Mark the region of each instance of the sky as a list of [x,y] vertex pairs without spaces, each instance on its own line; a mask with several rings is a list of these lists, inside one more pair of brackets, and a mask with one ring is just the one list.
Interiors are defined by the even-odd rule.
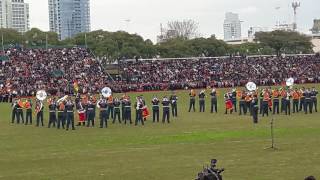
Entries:
[[[265,27],[271,30],[275,25],[277,21],[289,23],[293,22],[293,11],[291,7],[292,0],[90,0],[91,10],[91,30],[97,30],[101,29],[109,31],[125,30],[131,33],[137,33],[146,39],[150,39],[155,42],[156,36],[160,34],[160,23],[164,25],[169,21],[189,19],[195,20],[199,25],[199,32],[202,36],[207,37],[215,34],[218,39],[223,39],[223,23],[226,12],[231,12],[238,13],[243,24],[242,25],[242,36],[247,38],[247,32],[249,27]],[[298,30],[305,33],[309,33],[308,30],[313,26],[313,19],[317,18],[320,19],[320,0],[301,0],[301,6],[298,11]],[[39,28],[46,31],[49,29],[48,16],[48,0],[25,0],[30,5],[30,26]]]

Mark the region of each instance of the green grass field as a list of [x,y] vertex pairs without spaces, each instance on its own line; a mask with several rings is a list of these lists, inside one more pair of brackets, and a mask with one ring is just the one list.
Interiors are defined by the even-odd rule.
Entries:
[[[219,102],[219,114],[209,114],[209,99],[207,99],[206,113],[187,113],[189,103],[188,92],[184,91],[178,92],[179,99],[179,117],[172,120],[172,124],[153,124],[149,118],[145,127],[136,127],[127,125],[111,124],[108,129],[90,128],[80,127],[75,131],[71,131],[43,128],[37,128],[33,126],[10,124],[11,114],[10,104],[0,104],[0,179],[22,179],[26,180],[43,179],[106,179],[110,180],[117,179],[142,180],[192,180],[199,171],[213,158],[219,159],[218,166],[225,168],[224,179],[229,180],[301,180],[310,175],[320,178],[320,113],[308,114],[301,113],[290,116],[281,115],[275,116],[275,131],[277,151],[263,149],[271,145],[270,136],[270,118],[260,118],[260,123],[254,127],[251,116],[223,115],[224,107],[222,95],[223,90],[219,90],[220,95]],[[150,103],[153,94],[157,94],[160,97],[171,92],[161,92],[163,93],[144,93],[146,101]],[[47,126],[48,115],[46,115],[44,120]],[[138,94],[130,94],[132,98]]]

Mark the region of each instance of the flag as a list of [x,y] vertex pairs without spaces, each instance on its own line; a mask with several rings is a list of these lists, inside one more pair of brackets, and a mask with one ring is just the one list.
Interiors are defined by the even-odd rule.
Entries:
[[79,91],[79,85],[77,81],[74,81],[73,87],[74,85],[74,90],[77,94]]

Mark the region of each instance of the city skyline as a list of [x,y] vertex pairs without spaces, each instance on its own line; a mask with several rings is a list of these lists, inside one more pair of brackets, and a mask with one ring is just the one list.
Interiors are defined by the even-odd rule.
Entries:
[[[154,43],[160,32],[160,23],[164,24],[169,21],[175,20],[192,19],[199,23],[199,30],[202,36],[208,37],[214,33],[219,39],[223,39],[223,24],[225,13],[230,12],[238,13],[242,22],[242,36],[247,38],[247,31],[251,26],[258,27],[267,27],[272,30],[277,21],[289,23],[293,23],[293,11],[291,7],[292,0],[271,0],[267,2],[260,0],[249,0],[237,1],[227,0],[222,2],[215,0],[185,0],[183,6],[178,2],[173,2],[169,0],[141,0],[137,1],[121,0],[112,0],[108,1],[90,0],[91,8],[91,30],[96,30],[101,29],[109,31],[125,30],[131,33],[136,33],[142,36],[146,39],[151,39]],[[49,30],[48,2],[44,0],[26,0],[30,5],[30,27],[36,27],[46,31]],[[320,13],[318,13],[317,8],[320,4],[320,1],[316,2],[312,0],[301,1],[301,6],[298,10],[298,30],[305,33],[309,32],[308,30],[312,28],[313,23],[313,19],[320,17]]]

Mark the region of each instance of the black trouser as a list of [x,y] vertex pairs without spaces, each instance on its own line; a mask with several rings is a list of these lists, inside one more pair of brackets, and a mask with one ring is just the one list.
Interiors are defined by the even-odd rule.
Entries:
[[284,112],[285,112],[286,105],[285,102],[286,104],[286,99],[285,98],[281,98],[281,113]]
[[172,115],[173,117],[177,117],[177,104],[172,104]]
[[309,113],[312,114],[313,104],[313,103],[311,99],[306,99],[305,102],[305,112],[307,115],[308,109],[309,107]]
[[107,128],[108,127],[107,122],[108,118],[107,120],[107,112],[108,114],[107,110],[101,110],[100,113],[99,117],[100,115],[100,128],[103,128],[105,124],[105,128]]
[[169,124],[170,122],[170,109],[168,107],[164,107],[163,110],[162,122],[165,123],[166,119]]
[[131,125],[132,123],[131,112],[131,108],[129,107],[130,108],[125,108],[124,117],[124,121],[126,125],[128,120],[130,123]]
[[12,116],[11,114],[12,120],[11,122],[14,123],[16,118],[17,112],[16,111],[18,110],[14,109],[12,111]]
[[88,115],[87,122],[87,127],[91,126],[90,125],[90,121],[92,125],[93,128],[94,126],[94,122],[95,112],[92,110],[88,112],[87,115]]
[[157,121],[158,123],[159,121],[159,108],[155,109],[153,109],[153,122]]
[[273,114],[275,114],[275,113],[279,114],[279,99],[274,99],[273,102]]
[[294,99],[293,102],[293,113],[297,112],[298,114],[299,110],[299,100],[298,99]]
[[204,100],[200,100],[199,103],[200,108],[200,112],[205,112],[205,101]]
[[41,121],[41,125],[44,126],[43,119],[43,111],[39,111],[41,112],[38,112],[36,118],[37,116],[37,122],[36,126],[38,127]]
[[31,125],[32,123],[32,110],[31,109],[27,109],[26,114],[26,118],[25,125],[28,125],[29,121]]
[[258,112],[259,110],[257,105],[253,107],[252,110],[253,123],[256,124],[258,123]]
[[124,120],[125,118],[125,108],[122,104],[121,109],[121,119]]
[[108,120],[111,114],[111,119],[113,119],[114,115],[114,107],[108,106],[107,112],[107,116]]
[[291,104],[290,100],[285,100],[284,103],[284,110],[286,115],[291,115]]
[[239,104],[239,112],[240,110],[239,115],[242,115],[242,111],[243,112],[245,116],[247,113],[247,109],[245,101],[240,101]]
[[215,111],[217,114],[217,99],[212,99],[211,102],[211,113],[213,113]]
[[56,113],[54,112],[49,112],[49,121],[48,128],[50,128],[53,123],[53,127],[57,126],[56,125],[56,121],[57,121],[56,117]]
[[135,123],[136,127],[140,121],[143,126],[144,124],[143,115],[143,111],[144,110],[140,109],[136,111],[137,115],[136,113],[137,117]]
[[317,99],[318,98],[314,97],[312,99],[313,106],[315,110],[315,112],[319,112],[317,110]]
[[22,123],[24,123],[24,119],[23,110],[21,109],[17,109],[16,113],[17,121],[18,125],[20,123],[20,119]]
[[306,110],[305,109],[305,97],[304,97],[300,98],[299,112],[300,111]]
[[263,99],[261,97],[259,103],[260,114],[264,113],[263,112]]
[[247,111],[248,109],[251,117],[252,115],[252,110],[251,103],[250,102],[246,102]]
[[195,113],[195,100],[194,99],[190,99],[189,111],[190,113],[192,108]]
[[120,117],[120,108],[115,107],[114,112],[113,118],[113,122],[114,124],[117,118],[118,118],[118,122],[121,123],[122,123]]
[[75,130],[74,121],[74,113],[72,112],[67,112],[66,116],[67,122],[66,130],[69,130],[70,125],[71,125],[73,130]]
[[60,124],[64,130],[65,127],[65,121],[66,123],[65,114],[64,112],[58,112],[58,117],[57,128],[60,129]]
[[233,106],[233,108],[236,113],[237,111],[237,103],[236,99],[234,99],[232,100]]
[[268,104],[268,101],[263,101],[262,104],[263,112],[262,110],[262,115],[264,118],[265,113],[268,117],[269,113]]

